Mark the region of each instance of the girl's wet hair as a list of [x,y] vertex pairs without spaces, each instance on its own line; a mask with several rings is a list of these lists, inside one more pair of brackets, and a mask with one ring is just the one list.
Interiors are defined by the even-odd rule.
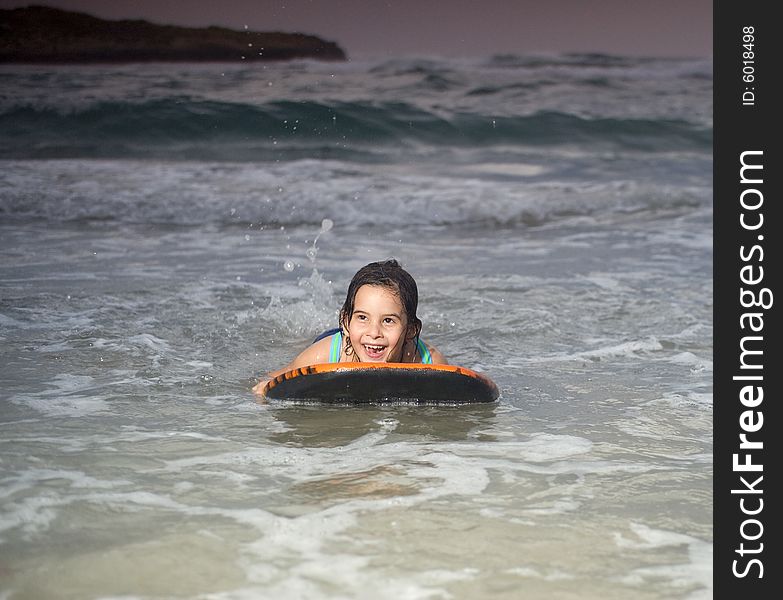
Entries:
[[[358,291],[363,285],[371,285],[385,287],[397,295],[401,302],[407,319],[408,327],[414,327],[414,337],[418,338],[422,327],[422,322],[416,315],[418,300],[418,291],[416,282],[410,274],[393,258],[385,261],[373,262],[361,268],[354,276],[349,285],[345,301],[339,313],[339,324],[342,329],[347,330],[354,308],[355,298]],[[346,353],[350,355],[354,352],[348,335],[344,336],[346,347]]]

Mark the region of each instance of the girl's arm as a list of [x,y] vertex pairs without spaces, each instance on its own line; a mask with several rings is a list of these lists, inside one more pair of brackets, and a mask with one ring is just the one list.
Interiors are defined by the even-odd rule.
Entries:
[[255,393],[261,395],[265,384],[270,380],[288,371],[298,368],[311,365],[329,362],[329,357],[332,335],[309,346],[299,354],[296,358],[283,368],[269,372],[266,376],[261,378],[257,384],[251,389]]

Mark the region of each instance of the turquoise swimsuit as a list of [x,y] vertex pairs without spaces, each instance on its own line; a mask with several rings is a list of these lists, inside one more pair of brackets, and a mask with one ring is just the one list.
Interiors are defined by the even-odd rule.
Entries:
[[[340,357],[342,345],[342,335],[340,329],[334,333],[331,343],[329,358],[329,363],[335,363],[340,362]],[[416,340],[417,350],[422,359],[422,364],[432,364],[432,357],[426,345],[417,336]]]

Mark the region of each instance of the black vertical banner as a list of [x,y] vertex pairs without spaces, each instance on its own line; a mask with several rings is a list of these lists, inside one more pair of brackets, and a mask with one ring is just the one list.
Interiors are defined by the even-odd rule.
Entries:
[[782,454],[783,424],[781,417],[783,365],[781,358],[781,315],[783,290],[780,286],[782,228],[780,182],[783,178],[781,113],[783,109],[779,79],[783,62],[783,30],[772,13],[775,3],[731,0],[714,3],[714,298],[714,387],[715,476],[714,487],[714,598],[778,598],[783,591],[779,514],[782,510],[780,460]]

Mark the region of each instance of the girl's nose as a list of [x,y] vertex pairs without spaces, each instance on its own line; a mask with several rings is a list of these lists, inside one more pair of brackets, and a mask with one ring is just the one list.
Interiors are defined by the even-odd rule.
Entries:
[[380,337],[381,333],[380,323],[376,322],[372,322],[370,326],[370,335],[373,337]]

